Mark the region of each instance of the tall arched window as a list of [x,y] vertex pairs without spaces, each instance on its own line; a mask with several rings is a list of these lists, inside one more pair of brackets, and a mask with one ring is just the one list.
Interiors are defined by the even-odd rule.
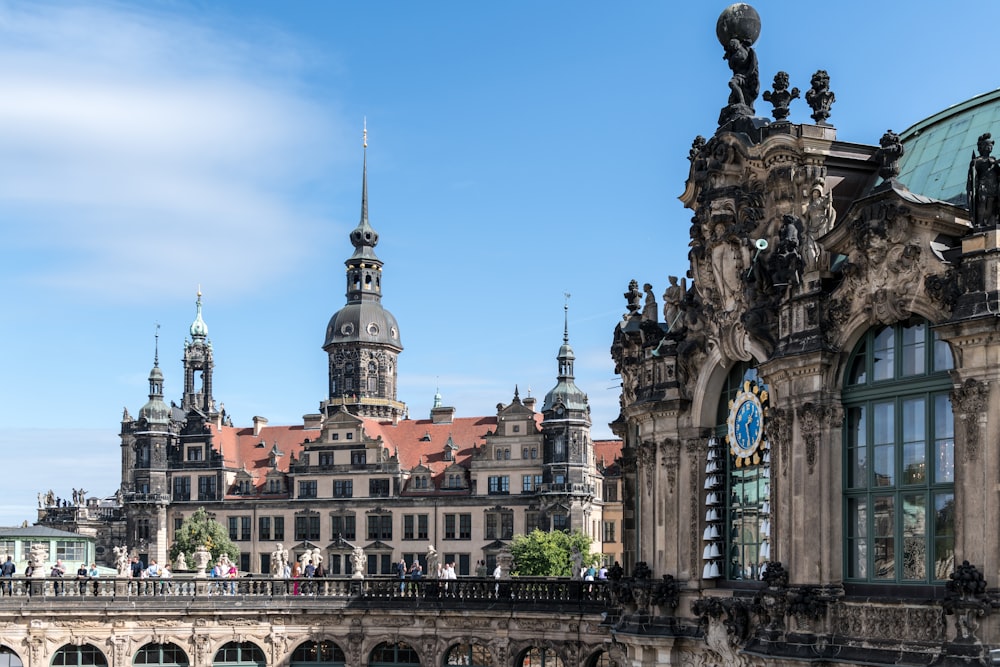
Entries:
[[718,400],[715,434],[710,440],[705,465],[706,512],[703,539],[703,579],[723,578],[736,581],[759,579],[763,568],[770,558],[770,454],[767,441],[765,411],[767,400],[766,389],[749,363],[745,362],[733,367],[728,374]]
[[952,357],[949,345],[937,339],[926,320],[914,318],[909,321],[868,330],[849,358],[842,397],[845,415],[844,434],[844,580],[862,582],[924,584],[943,581],[954,568],[954,423],[950,400]]
[[372,360],[368,365],[367,386],[367,390],[370,395],[377,395],[378,391],[378,371],[377,364]]

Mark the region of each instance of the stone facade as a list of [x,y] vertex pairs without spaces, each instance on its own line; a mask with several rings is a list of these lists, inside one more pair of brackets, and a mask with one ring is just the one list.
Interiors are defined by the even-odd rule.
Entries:
[[[1000,578],[1000,542],[988,522],[1000,512],[996,495],[985,491],[1000,472],[1000,458],[990,446],[1000,434],[987,416],[999,409],[997,349],[1000,236],[994,219],[978,220],[963,206],[910,192],[898,166],[907,146],[891,131],[871,146],[841,142],[830,123],[830,76],[821,70],[806,95],[817,124],[789,123],[787,105],[799,93],[784,95],[771,123],[730,101],[712,138],[694,140],[682,203],[692,211],[687,278],[669,278],[661,319],[649,283],[644,308],[637,280],[626,291],[627,313],[614,331],[612,355],[623,381],[620,417],[613,426],[623,440],[625,564],[637,574],[616,634],[631,665],[849,664],[988,664],[990,648],[1000,646],[1000,629],[987,613],[1000,599],[990,587]],[[738,84],[750,75],[738,68],[760,30],[753,8],[736,4],[722,14],[718,30]],[[982,139],[969,179],[998,177]],[[655,604],[658,576],[675,592]],[[787,87],[787,75],[776,78],[776,89]]]

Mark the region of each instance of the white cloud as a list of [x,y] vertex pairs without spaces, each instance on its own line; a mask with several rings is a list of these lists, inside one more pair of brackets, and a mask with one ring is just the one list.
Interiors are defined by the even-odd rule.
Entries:
[[[300,240],[319,224],[302,194],[336,152],[332,114],[306,93],[304,59],[279,33],[263,30],[246,41],[193,23],[177,15],[117,5],[80,6],[39,4],[0,7],[0,206],[10,222],[8,244],[40,254],[18,278],[63,289],[153,295],[179,281],[212,283],[216,294],[233,288],[250,291],[311,250]],[[167,260],[151,275],[146,249]],[[190,251],[194,242],[212,253],[211,260]],[[265,261],[247,261],[264,250]]]

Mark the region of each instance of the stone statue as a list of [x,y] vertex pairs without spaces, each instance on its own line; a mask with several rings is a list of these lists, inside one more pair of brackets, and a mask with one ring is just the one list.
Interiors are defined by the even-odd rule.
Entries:
[[44,508],[44,501],[45,503],[44,494],[40,492],[38,494],[38,507],[40,508]]
[[356,546],[351,555],[351,559],[353,571],[352,578],[355,579],[364,579],[365,559],[365,554],[364,549],[360,546]]
[[427,565],[426,576],[432,577],[437,576],[437,573],[440,562],[439,556],[434,546],[429,544],[427,548],[427,552],[425,557]]
[[824,70],[818,70],[811,78],[811,89],[805,92],[805,97],[807,102],[814,112],[811,116],[819,125],[827,125],[827,120],[830,115],[831,106],[835,101],[835,95],[829,88],[830,79],[828,73]]
[[663,294],[664,304],[663,310],[664,314],[664,321],[670,331],[677,331],[681,329],[684,324],[679,321],[681,314],[681,303],[686,292],[686,280],[682,278],[679,286],[677,276],[669,276],[669,285]]
[[115,566],[119,577],[130,576],[129,551],[128,546],[122,545],[114,547],[113,552],[115,556]]
[[574,579],[582,579],[582,573],[581,573],[583,561],[583,556],[579,550],[574,547],[570,558],[572,565],[571,577]]
[[207,567],[211,559],[211,555],[207,548],[203,545],[199,545],[193,554],[193,559],[197,577],[205,577]]
[[898,163],[904,153],[904,148],[898,135],[890,130],[889,130],[880,138],[880,147],[875,155],[880,164],[879,175],[886,181],[894,179],[899,175],[899,168]]
[[743,106],[748,108],[751,116],[754,110],[753,106],[759,91],[759,76],[756,56],[750,42],[732,38],[726,46],[724,57],[733,73],[729,83],[730,92],[729,101],[730,106]]
[[998,226],[998,197],[1000,197],[1000,166],[995,158],[991,156],[994,144],[990,133],[985,133],[978,138],[977,146],[979,155],[973,154],[969,168],[967,183],[967,200],[974,230]]
[[741,118],[752,117],[754,113],[754,106],[759,90],[759,75],[757,58],[752,46],[759,36],[761,24],[759,16],[752,6],[745,3],[737,3],[728,7],[720,14],[716,27],[716,33],[720,43],[724,49],[724,58],[732,72],[729,84],[730,93],[727,106],[720,112],[719,125]]
[[821,178],[812,184],[808,200],[804,207],[803,215],[804,219],[804,230],[802,243],[803,259],[807,268],[812,268],[816,266],[822,254],[822,250],[816,240],[825,234],[832,228],[836,218],[836,213],[833,207],[831,195],[824,192],[824,182]]
[[187,564],[185,555],[182,550],[175,559],[174,564],[174,571],[186,571],[188,568],[188,564]]
[[640,309],[640,305],[641,295],[638,289],[638,282],[633,278],[629,283],[628,290],[624,295],[628,303],[627,304],[628,315],[636,314]]
[[790,111],[789,107],[790,103],[793,99],[798,99],[800,95],[800,90],[796,87],[788,90],[789,80],[788,72],[780,71],[775,76],[773,82],[773,91],[765,91],[762,98],[774,106],[772,114],[776,121],[783,121],[788,118]]
[[645,321],[657,322],[658,309],[653,292],[653,286],[649,283],[645,283],[643,289],[645,296],[644,305],[642,313],[642,319]]
[[37,577],[46,577],[47,573],[45,569],[45,564],[48,560],[49,554],[47,547],[41,543],[32,543],[30,549],[28,559],[29,564],[33,567],[33,572],[32,576]]
[[275,550],[271,555],[271,574],[277,578],[283,578],[285,575],[285,571],[288,561],[288,551],[284,548],[282,543],[277,543]]

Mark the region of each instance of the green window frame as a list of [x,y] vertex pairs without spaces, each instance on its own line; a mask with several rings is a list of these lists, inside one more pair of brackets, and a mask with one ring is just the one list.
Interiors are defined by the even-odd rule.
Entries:
[[843,463],[844,579],[849,582],[909,585],[941,584],[954,569],[954,417],[950,399],[952,359],[950,347],[938,338],[926,320],[915,318],[905,321],[868,330],[849,356],[842,395],[844,412]]

